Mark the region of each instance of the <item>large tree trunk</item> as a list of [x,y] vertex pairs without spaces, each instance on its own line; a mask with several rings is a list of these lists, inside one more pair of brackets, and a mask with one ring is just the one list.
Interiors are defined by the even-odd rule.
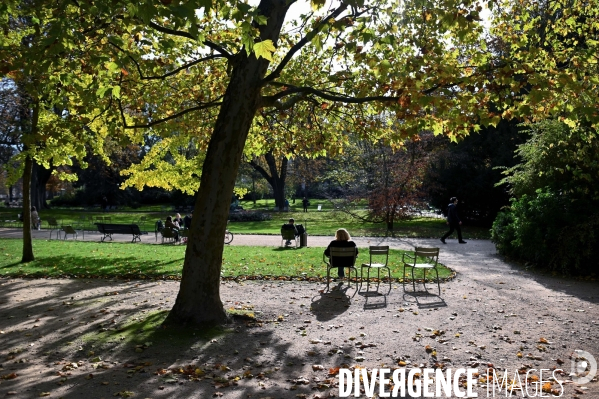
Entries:
[[285,184],[287,172],[288,159],[284,156],[281,160],[280,172],[277,166],[276,159],[272,153],[273,152],[267,152],[264,156],[269,169],[269,173],[259,164],[253,160],[249,162],[251,166],[263,176],[272,187],[275,200],[275,205],[279,210],[283,210],[285,199]]
[[50,209],[46,202],[46,185],[50,178],[52,174],[53,168],[47,169],[40,165],[34,162],[33,165],[31,180],[31,205],[36,207],[39,212],[42,209]]
[[[262,58],[256,59],[254,55],[247,56],[246,51],[241,51],[231,60],[233,67],[230,81],[225,94],[210,142],[202,170],[200,189],[196,200],[179,291],[175,304],[164,323],[168,324],[203,325],[225,322],[227,318],[220,297],[220,279],[224,241],[230,202],[246,139],[256,112],[261,104],[261,80],[267,70],[268,62]],[[259,7],[263,15],[268,16],[268,25],[260,27],[262,40],[270,39],[276,44],[288,6],[285,0],[262,0]]]
[[[23,248],[22,263],[30,262],[34,260],[34,255],[32,245],[32,236],[31,232],[32,228],[31,217],[31,185],[33,166],[33,160],[29,154],[25,158],[25,162],[23,176]],[[29,134],[33,137],[37,136],[38,123],[39,119],[39,104],[37,101],[33,103],[33,112],[31,122],[30,130]],[[27,151],[27,146],[24,146],[24,151]]]
[[32,236],[31,231],[32,227],[31,220],[31,211],[30,188],[33,162],[30,156],[27,156],[25,160],[23,179],[23,253],[21,262],[24,263],[35,260],[32,245]]

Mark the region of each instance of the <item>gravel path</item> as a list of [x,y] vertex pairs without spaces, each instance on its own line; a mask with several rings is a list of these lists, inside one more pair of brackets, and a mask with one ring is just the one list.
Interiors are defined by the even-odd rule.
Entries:
[[[440,261],[458,272],[457,278],[443,285],[439,296],[431,283],[428,294],[420,285],[416,294],[398,284],[376,286],[369,292],[344,285],[327,293],[323,284],[272,281],[222,282],[221,295],[226,308],[252,311],[257,319],[239,320],[213,333],[138,329],[131,334],[126,324],[160,316],[173,305],[179,283],[170,281],[68,280],[0,279],[0,397],[36,398],[42,396],[70,398],[106,398],[131,395],[135,398],[322,398],[339,396],[338,379],[328,375],[329,369],[340,367],[467,367],[478,368],[482,376],[489,365],[513,379],[520,370],[562,368],[566,372],[558,379],[569,380],[573,350],[581,349],[599,358],[599,284],[595,281],[572,280],[536,274],[507,263],[497,256],[492,242],[473,239],[463,246],[451,239],[445,246],[436,239],[398,239],[354,238],[360,247],[381,244],[406,249],[416,246],[441,246]],[[584,385],[565,383],[563,398],[599,398],[599,385],[596,380]],[[278,236],[236,235],[232,245],[280,245]],[[308,237],[309,246],[324,247],[333,237]],[[480,397],[487,397],[486,384],[481,381],[476,389]],[[18,236],[18,232],[1,228],[0,236]],[[35,232],[35,237],[47,238],[47,232]],[[143,237],[143,242],[155,242],[152,235]],[[84,240],[99,240],[88,233]],[[559,384],[550,384],[558,394]]]

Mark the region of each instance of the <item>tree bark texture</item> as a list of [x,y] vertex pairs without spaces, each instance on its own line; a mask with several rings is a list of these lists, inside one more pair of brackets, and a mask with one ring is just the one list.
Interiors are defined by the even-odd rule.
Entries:
[[23,244],[22,263],[30,262],[35,260],[32,245],[32,236],[31,231],[32,227],[31,220],[31,199],[30,192],[32,169],[33,161],[30,156],[26,156],[23,175]]
[[52,169],[47,169],[40,165],[34,162],[33,165],[31,181],[31,205],[37,207],[38,212],[42,209],[50,209],[46,202],[46,185],[50,178],[52,174]]
[[[224,241],[230,203],[247,136],[256,112],[261,107],[261,79],[265,76],[268,66],[268,61],[262,58],[258,59],[242,50],[231,61],[233,66],[229,83],[215,125],[203,165],[200,187],[195,204],[179,291],[175,304],[164,324],[195,325],[201,326],[225,322],[227,317],[220,298],[220,279]],[[271,39],[276,45],[288,6],[285,0],[262,0],[259,6],[262,14],[268,17],[268,24],[260,27],[261,40]]]
[[[32,246],[31,199],[31,186],[33,167],[34,162],[30,155],[26,155],[23,176],[23,246],[22,263],[30,262],[35,260]],[[31,138],[35,138],[37,135],[39,116],[39,104],[37,101],[33,103],[33,112],[29,134]],[[25,145],[23,150],[27,151],[27,145]]]

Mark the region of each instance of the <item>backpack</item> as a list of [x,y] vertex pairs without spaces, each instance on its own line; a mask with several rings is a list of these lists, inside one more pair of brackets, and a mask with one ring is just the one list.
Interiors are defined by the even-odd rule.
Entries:
[[303,225],[301,224],[297,224],[296,227],[298,234],[299,235],[301,235],[305,233],[306,231]]

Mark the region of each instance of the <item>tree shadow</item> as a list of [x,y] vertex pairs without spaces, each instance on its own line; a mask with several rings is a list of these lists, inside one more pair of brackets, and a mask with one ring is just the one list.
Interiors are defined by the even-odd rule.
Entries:
[[[93,258],[73,255],[69,256],[62,255],[58,256],[42,256],[38,258],[46,265],[54,265],[52,266],[36,266],[32,269],[29,265],[18,262],[1,266],[0,269],[15,267],[21,265],[24,267],[30,267],[30,272],[26,276],[35,277],[45,277],[49,275],[76,275],[80,277],[93,276],[121,276],[133,274],[140,276],[149,275],[158,275],[162,276],[165,272],[160,270],[170,265],[183,263],[184,257],[170,260],[157,260],[140,262],[135,256],[117,257],[112,258],[108,262],[106,258]],[[93,270],[93,274],[88,272]]]
[[[160,282],[139,284],[135,282],[64,280],[37,281],[29,287],[38,295],[19,300],[19,296],[29,285],[27,280],[3,280],[0,295],[0,349],[4,368],[2,375],[16,374],[15,379],[3,379],[0,388],[0,397],[15,391],[22,398],[45,396],[44,392],[63,398],[88,398],[126,397],[129,391],[135,397],[163,397],[208,398],[219,392],[229,393],[238,397],[289,396],[289,386],[293,386],[293,398],[298,394],[310,395],[312,387],[301,378],[306,360],[305,353],[289,353],[293,339],[276,333],[276,328],[264,328],[269,322],[268,317],[242,320],[236,319],[224,326],[203,329],[162,327],[168,309],[157,310],[152,302],[135,302],[142,291],[163,294]],[[327,353],[314,353],[310,359],[314,364],[327,362]],[[43,339],[56,330],[55,339]],[[118,315],[111,309],[119,305]]]
[[272,251],[279,252],[291,250],[293,251],[302,249],[302,247],[298,247],[292,246],[280,247],[280,246],[272,249]]

